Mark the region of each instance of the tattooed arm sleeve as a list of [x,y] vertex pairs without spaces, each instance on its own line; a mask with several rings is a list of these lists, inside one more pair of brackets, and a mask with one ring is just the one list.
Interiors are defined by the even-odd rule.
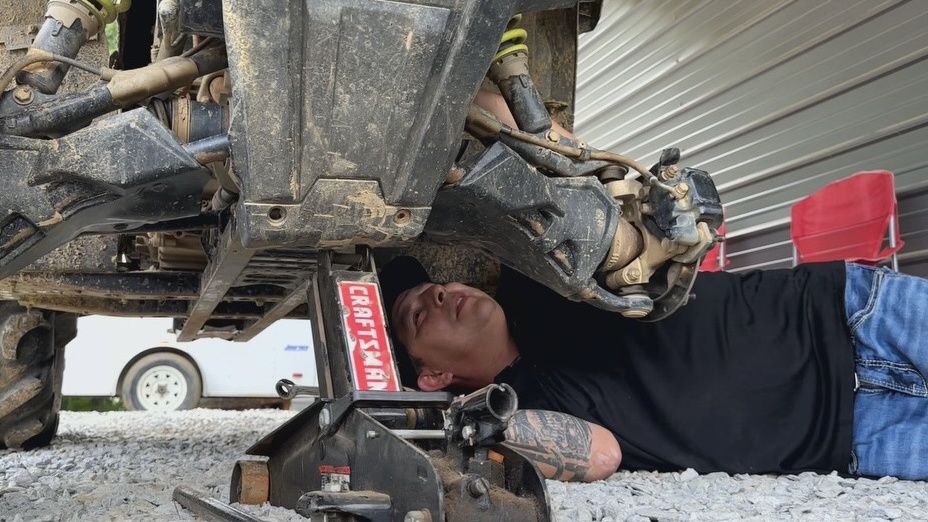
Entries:
[[506,437],[505,445],[516,450],[530,460],[546,478],[568,481],[593,481],[605,478],[615,472],[621,461],[621,452],[617,441],[612,433],[602,427],[563,413],[540,410],[520,410],[513,416],[505,433]]

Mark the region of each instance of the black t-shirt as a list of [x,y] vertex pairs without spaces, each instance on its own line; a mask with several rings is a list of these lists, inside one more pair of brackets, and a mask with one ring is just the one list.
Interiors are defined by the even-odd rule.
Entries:
[[568,300],[514,272],[504,272],[497,297],[505,311],[521,357],[495,379],[512,385],[519,395],[520,409],[545,409],[568,413],[605,427],[615,434],[623,452],[622,468],[667,471],[691,467],[701,472],[758,473],[847,470],[851,449],[854,384],[853,351],[844,308],[845,265],[841,263],[803,265],[792,270],[758,271],[744,274],[700,273],[694,288],[695,299],[667,319],[654,323],[641,322]]

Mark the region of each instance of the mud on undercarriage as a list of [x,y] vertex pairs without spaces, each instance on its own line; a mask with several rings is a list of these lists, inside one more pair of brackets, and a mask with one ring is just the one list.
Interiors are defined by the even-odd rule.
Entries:
[[[26,54],[11,54],[0,105],[0,155],[6,187],[0,201],[0,296],[33,306],[70,312],[177,317],[181,339],[215,336],[245,341],[280,317],[306,317],[305,292],[320,251],[352,255],[358,246],[402,249],[418,238],[480,248],[570,297],[631,315],[659,318],[683,302],[698,259],[713,239],[720,215],[717,194],[705,173],[676,167],[677,158],[668,153],[653,170],[621,156],[601,152],[551,131],[548,112],[570,126],[576,34],[595,25],[599,3],[558,0],[511,2],[360,2],[332,0],[267,8],[263,3],[237,0],[134,2],[49,1],[45,19]],[[117,55],[125,63],[147,44],[153,64],[119,71],[73,61],[81,47],[108,23],[123,30]],[[471,99],[488,73],[504,94],[523,130],[509,129],[471,106]],[[60,86],[74,67],[91,71],[106,83],[59,95]],[[137,37],[154,8],[156,37],[147,43]],[[529,75],[526,43],[533,49]]]
[[[15,46],[7,35],[0,106],[0,298],[59,313],[174,317],[179,341],[212,336],[245,342],[282,317],[312,318],[327,333],[316,342],[326,399],[344,399],[346,424],[390,423],[356,407],[400,408],[387,396],[365,402],[352,394],[367,392],[339,358],[353,348],[339,329],[335,295],[323,304],[320,289],[332,274],[369,274],[376,286],[375,264],[411,247],[428,251],[434,243],[480,250],[542,282],[564,296],[631,317],[659,320],[686,302],[701,257],[715,240],[722,213],[717,191],[706,172],[679,166],[679,150],[667,149],[651,168],[622,155],[595,149],[555,129],[552,120],[571,128],[577,34],[595,27],[601,2],[581,0],[451,0],[264,2],[246,0],[49,0],[43,20],[35,20]],[[105,32],[115,48],[108,65],[78,60],[80,49]],[[516,126],[471,103],[481,87],[504,98]],[[101,81],[81,88],[67,83],[77,69]],[[443,451],[463,447],[448,425],[437,426],[447,435]],[[472,273],[473,256],[451,263]],[[335,438],[341,428],[322,431]]]

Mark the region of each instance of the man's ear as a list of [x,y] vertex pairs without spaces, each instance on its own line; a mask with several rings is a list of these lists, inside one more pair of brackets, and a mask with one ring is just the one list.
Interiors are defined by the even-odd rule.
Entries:
[[443,389],[450,385],[453,379],[453,374],[449,372],[424,370],[419,375],[417,380],[418,388],[423,391],[429,392],[442,390]]

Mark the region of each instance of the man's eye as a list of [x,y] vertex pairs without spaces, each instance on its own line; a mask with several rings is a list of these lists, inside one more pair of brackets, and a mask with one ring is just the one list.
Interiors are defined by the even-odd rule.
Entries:
[[413,321],[414,319],[414,324],[417,328],[421,325],[424,315],[423,311],[419,310],[414,315]]

